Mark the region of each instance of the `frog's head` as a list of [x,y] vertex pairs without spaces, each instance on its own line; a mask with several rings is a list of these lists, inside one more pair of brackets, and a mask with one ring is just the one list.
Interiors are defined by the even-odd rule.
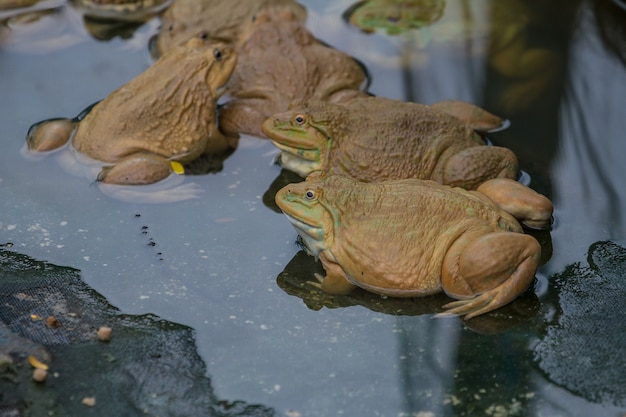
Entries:
[[314,256],[318,256],[320,252],[327,249],[331,246],[334,232],[334,217],[324,193],[325,189],[324,182],[316,172],[307,178],[304,182],[288,184],[277,192],[275,198],[277,204],[298,232],[309,253]]
[[331,151],[333,143],[345,127],[340,121],[347,119],[343,115],[346,111],[342,105],[318,101],[305,103],[301,102],[293,102],[288,111],[274,115],[266,120],[262,126],[263,133],[272,140],[273,144],[281,150],[280,163],[283,167],[297,173],[304,178],[313,171],[324,171],[328,165],[328,157]]
[[207,38],[204,33],[200,33],[188,40],[184,47],[194,50],[202,50],[205,65],[208,70],[206,72],[206,82],[210,89],[215,92],[215,96],[218,97],[222,94],[223,88],[226,84],[234,70],[237,60],[237,55],[232,45],[228,41]]

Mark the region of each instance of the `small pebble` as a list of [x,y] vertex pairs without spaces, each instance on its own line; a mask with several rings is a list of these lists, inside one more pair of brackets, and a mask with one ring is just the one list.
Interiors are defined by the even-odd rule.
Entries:
[[91,407],[95,406],[96,402],[96,398],[94,397],[84,397],[81,402],[85,405]]
[[48,371],[39,368],[35,368],[33,372],[33,380],[37,382],[43,382],[47,379]]
[[112,333],[112,329],[109,327],[103,326],[98,329],[97,335],[99,340],[103,342],[107,342],[110,341]]
[[46,323],[47,327],[52,328],[56,328],[61,327],[61,323],[59,323],[57,319],[53,316],[49,316],[46,320]]

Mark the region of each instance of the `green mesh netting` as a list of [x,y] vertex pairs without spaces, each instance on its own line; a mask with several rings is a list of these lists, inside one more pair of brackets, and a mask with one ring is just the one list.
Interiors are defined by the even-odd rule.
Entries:
[[[163,320],[153,315],[124,315],[82,281],[78,270],[49,264],[0,248],[0,417],[33,416],[220,416],[275,416],[274,410],[261,405],[250,405],[242,401],[229,402],[216,399],[205,365],[196,351],[193,329]],[[32,378],[33,370],[27,360],[30,354],[51,366],[45,383],[36,383]],[[113,336],[110,342],[100,342],[97,337],[97,330],[101,325],[113,328]],[[87,406],[81,402],[86,397],[95,397],[95,405]],[[51,326],[45,320],[53,315],[61,326]]]

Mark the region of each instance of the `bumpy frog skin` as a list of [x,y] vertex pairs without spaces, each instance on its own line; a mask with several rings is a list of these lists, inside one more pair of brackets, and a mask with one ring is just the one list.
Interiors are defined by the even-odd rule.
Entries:
[[223,39],[234,42],[243,26],[262,10],[277,7],[292,12],[297,20],[304,23],[306,19],[306,9],[298,3],[292,0],[176,0],[172,6],[162,15],[161,26],[157,37],[153,41],[151,48],[153,56],[158,56],[165,51],[186,41],[190,38],[201,33],[206,37]]
[[367,0],[357,2],[344,12],[344,17],[349,23],[367,33],[371,33],[380,29],[384,30],[391,35],[397,35],[412,29],[430,25],[442,17],[446,4],[446,0]]
[[287,110],[290,102],[296,99],[314,99],[332,102],[341,102],[357,96],[367,95],[360,90],[366,87],[367,77],[363,67],[347,54],[323,44],[314,37],[293,13],[280,9],[268,9],[258,14],[242,33],[236,47],[239,59],[236,69],[227,87],[227,93],[231,98],[220,112],[220,125],[224,132],[248,134],[259,137],[264,137],[260,126],[270,115]]
[[220,152],[232,145],[231,141],[218,130],[216,122],[216,100],[235,67],[236,55],[232,47],[220,42],[206,43],[194,37],[185,45],[172,50],[141,74],[75,119],[55,119],[36,124],[28,131],[27,142],[30,151],[48,151],[61,147],[71,138],[73,147],[79,152],[106,164],[96,179],[111,184],[145,184],[158,182],[171,174],[174,161],[184,164],[194,160],[204,153]]
[[345,175],[365,182],[392,179],[414,178],[434,180],[443,184],[473,189],[488,179],[499,177],[518,179],[517,157],[509,149],[486,145],[476,131],[486,131],[499,128],[504,124],[501,119],[471,104],[458,101],[445,101],[430,106],[379,97],[363,97],[341,104],[314,101],[293,103],[290,110],[270,117],[262,126],[264,132],[281,151],[280,162],[282,166],[305,177],[313,171]]
[[329,293],[346,295],[357,286],[372,292],[395,297],[419,297],[443,291],[449,296],[459,300],[445,305],[450,314],[466,315],[468,319],[508,304],[527,289],[534,278],[541,254],[541,247],[533,237],[522,233],[523,229],[515,218],[487,196],[495,193],[496,199],[506,201],[516,216],[549,227],[553,207],[547,198],[512,180],[496,179],[486,189],[487,194],[444,186],[434,182],[413,179],[365,183],[341,176],[311,175],[306,181],[285,186],[276,194],[276,202],[297,230],[310,254],[320,258],[327,275],[314,285]]

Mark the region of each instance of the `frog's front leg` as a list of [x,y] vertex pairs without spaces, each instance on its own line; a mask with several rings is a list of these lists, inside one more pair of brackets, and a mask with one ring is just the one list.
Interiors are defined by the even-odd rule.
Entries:
[[108,184],[127,185],[142,185],[154,183],[162,180],[168,177],[172,172],[172,161],[156,154],[148,153],[135,153],[125,158],[113,165],[104,167],[98,175],[97,181]]
[[463,150],[451,156],[445,164],[442,180],[443,184],[460,187],[471,190],[475,189],[481,184],[489,179],[499,177],[517,179],[518,175],[518,163],[517,158],[513,152],[507,148],[492,146],[474,146]]
[[430,107],[439,111],[452,115],[476,131],[488,132],[500,129],[507,126],[507,122],[501,118],[473,104],[457,100],[446,100],[432,104]]
[[444,259],[442,274],[442,288],[448,296],[461,300],[444,305],[450,309],[445,314],[465,315],[465,320],[496,309],[511,302],[525,291],[533,280],[540,260],[541,250],[539,243],[532,236],[511,232],[493,232],[485,234],[469,233],[460,237],[448,251]]
[[219,109],[219,126],[221,131],[227,136],[236,136],[240,134],[249,134],[261,138],[267,138],[261,129],[262,123],[274,113],[272,104],[267,100],[260,98],[245,98],[243,99],[236,99],[228,103]]
[[550,229],[552,222],[553,207],[552,203],[548,198],[526,186],[516,181],[504,178],[495,178],[487,181],[480,185],[476,190],[487,196],[501,208],[516,217],[521,223],[530,228],[544,230]]
[[310,282],[308,283],[322,290],[327,293],[335,295],[343,295],[348,294],[354,290],[357,287],[349,281],[342,267],[328,257],[325,250],[318,255],[323,265],[327,275],[323,277],[319,274],[314,274],[318,282]]

